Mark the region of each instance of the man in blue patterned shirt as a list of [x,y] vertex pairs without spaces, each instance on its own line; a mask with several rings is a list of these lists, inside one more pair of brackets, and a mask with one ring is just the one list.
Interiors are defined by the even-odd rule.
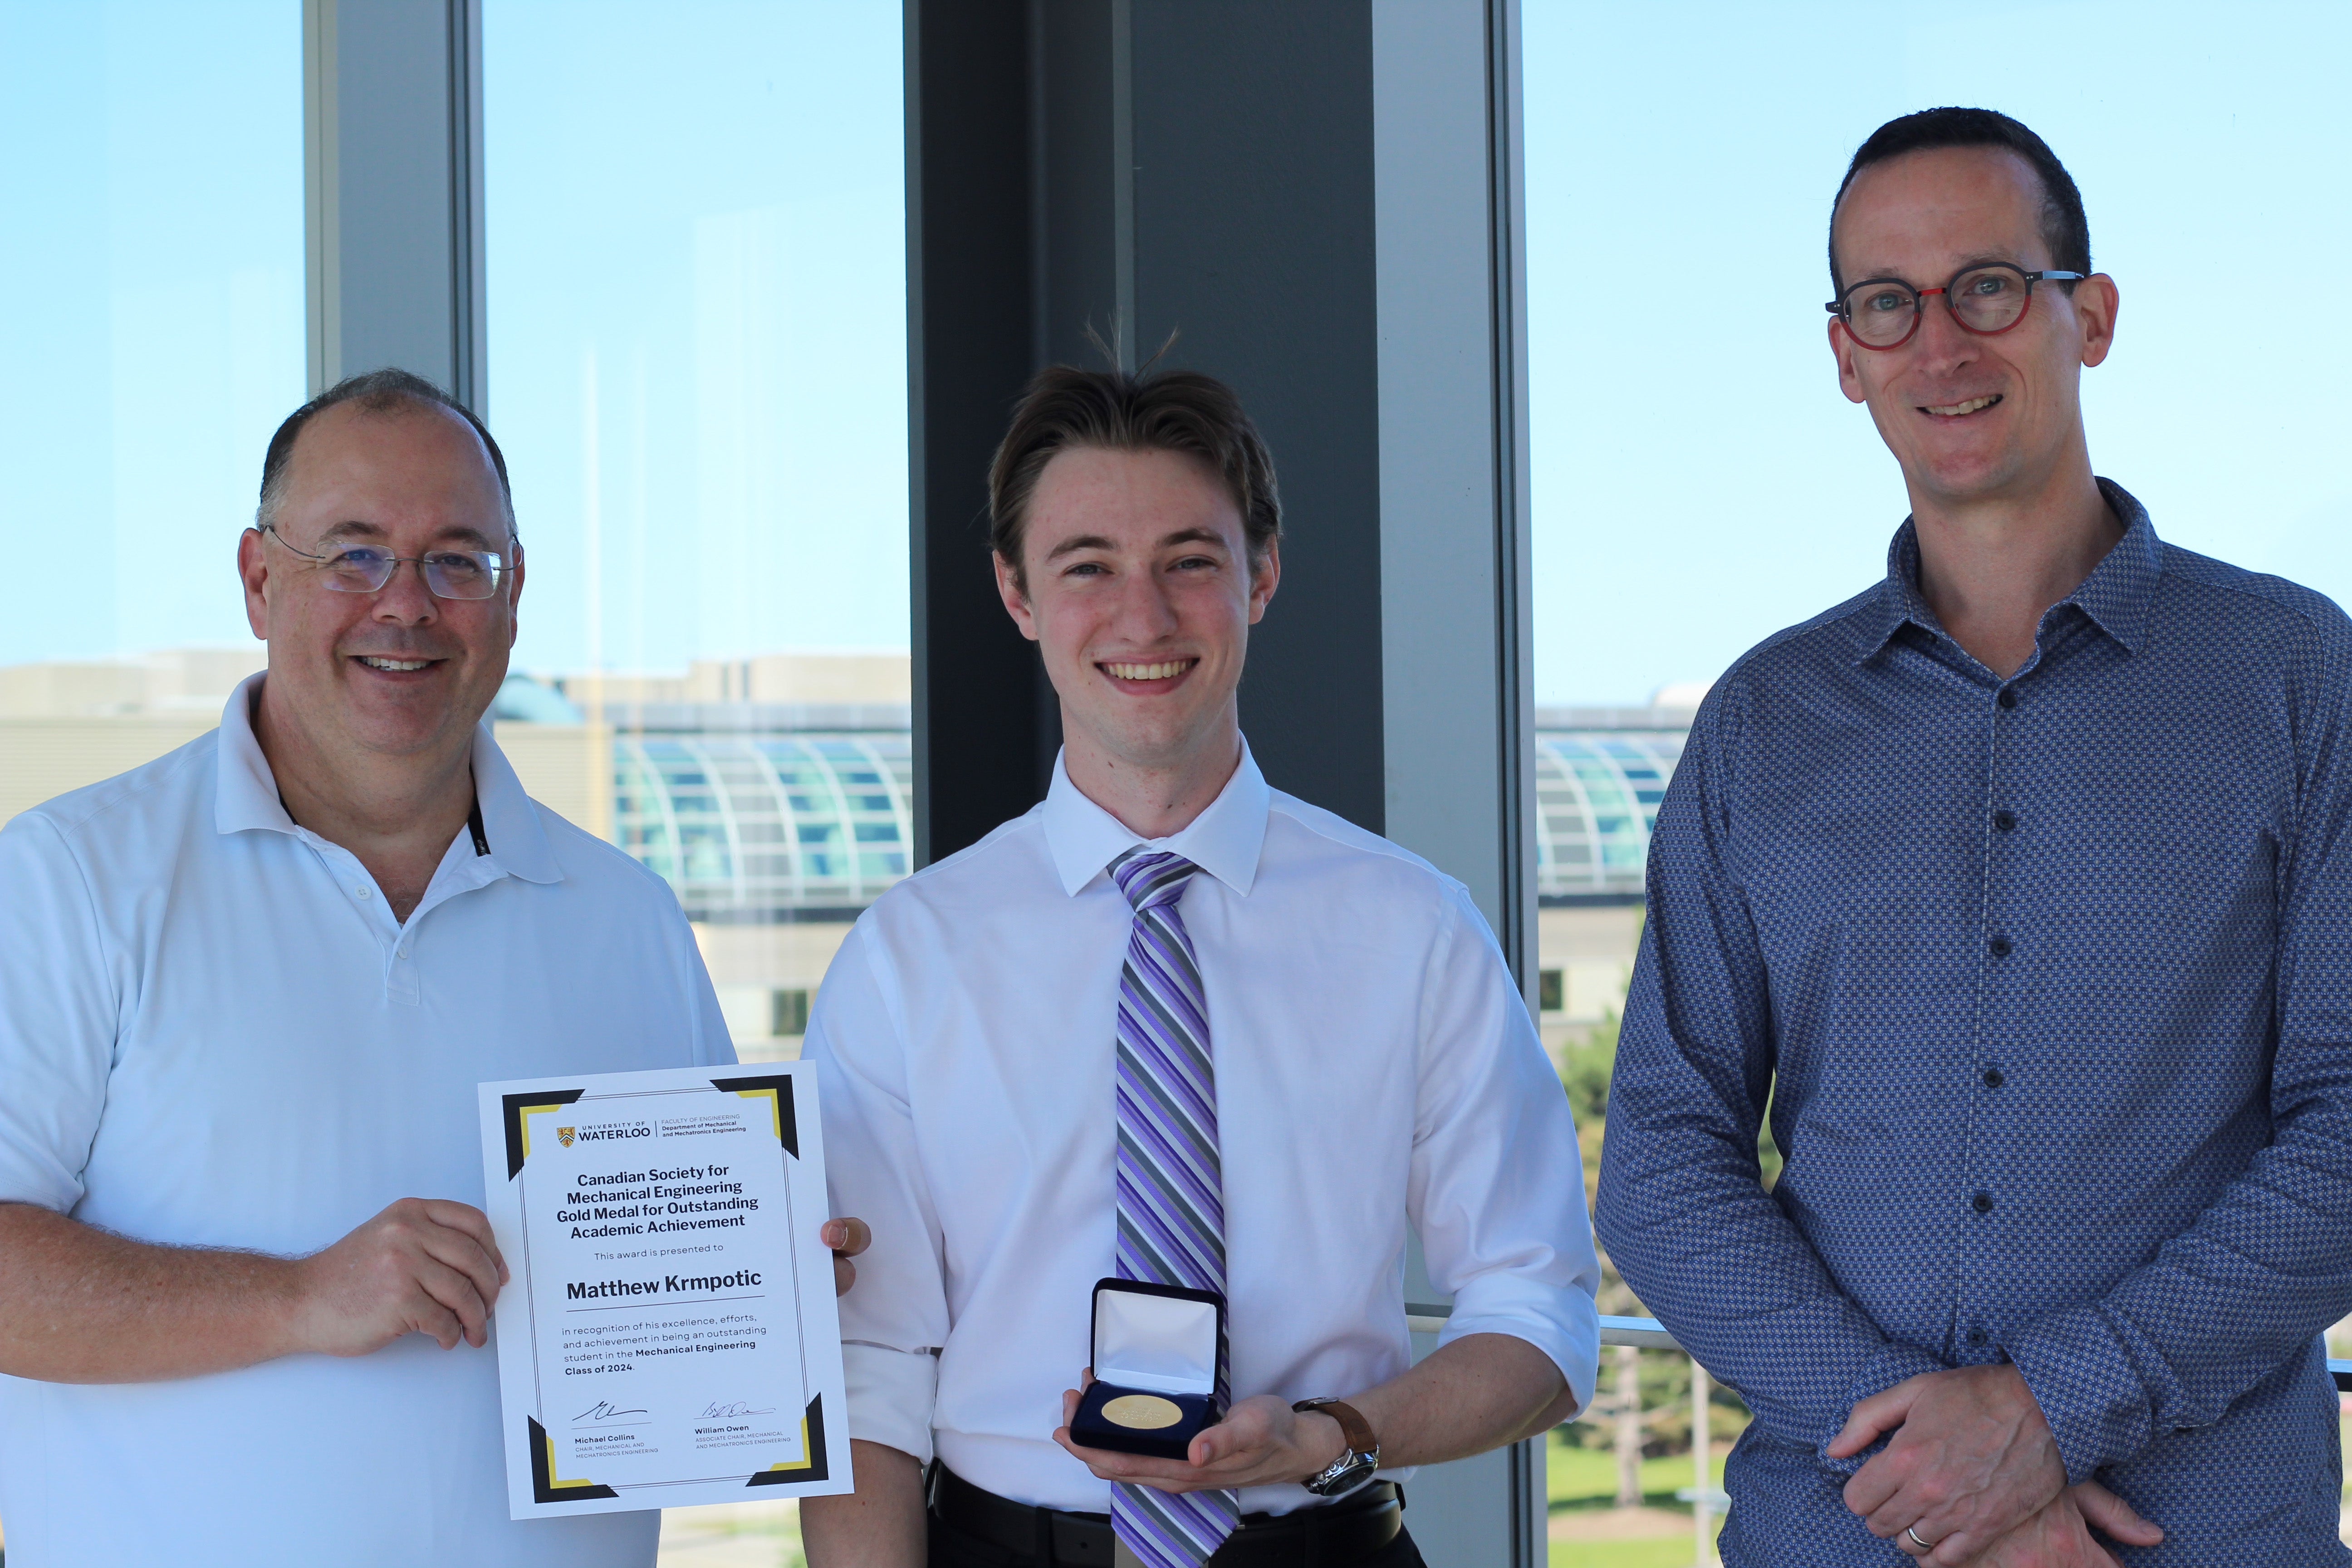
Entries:
[[[1612,1092],[1597,1223],[1622,1274],[1685,1347],[1744,1395],[1757,1416],[1731,1456],[1723,1557],[1732,1564],[2339,1564],[2337,1404],[2319,1336],[2352,1307],[2352,746],[2345,721],[2352,624],[2324,596],[2160,543],[2145,510],[2090,468],[2077,389],[2113,342],[2117,289],[2091,268],[2080,195],[2049,149],[2021,124],[1979,110],[1937,110],[1890,122],[1859,149],[1832,211],[1831,339],[1845,395],[1865,405],[1902,469],[1911,505],[1881,584],[1743,656],[1710,692],[1660,813],[1649,866],[1648,913]],[[1767,1106],[1785,1168],[1769,1194],[1759,1186],[1756,1133]]]

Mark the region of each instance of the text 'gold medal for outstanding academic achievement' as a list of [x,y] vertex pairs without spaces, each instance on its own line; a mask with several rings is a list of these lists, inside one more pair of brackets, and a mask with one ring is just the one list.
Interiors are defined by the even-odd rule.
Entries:
[[820,1239],[826,1195],[813,1068],[796,1062],[482,1084],[480,1093],[488,1217],[512,1275],[494,1310],[511,1515],[517,1519],[847,1492],[851,1488],[841,1351],[830,1255]]

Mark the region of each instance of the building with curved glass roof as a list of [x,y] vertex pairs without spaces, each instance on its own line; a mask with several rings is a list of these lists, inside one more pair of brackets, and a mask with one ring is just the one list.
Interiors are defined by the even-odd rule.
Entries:
[[1684,745],[1689,714],[1675,710],[1539,710],[1535,741],[1538,807],[1536,825],[1538,900],[1549,903],[1636,901],[1642,894],[1645,861],[1658,806]]
[[[614,738],[614,835],[623,848],[672,883],[691,919],[717,924],[846,921],[912,868],[912,747],[904,708],[762,709],[761,705],[679,704],[663,710],[648,710]],[[1655,812],[1683,747],[1687,714],[1675,710],[1540,710],[1535,739],[1537,875],[1539,900],[1553,905],[1638,902]]]
[[729,923],[849,919],[909,870],[912,842],[910,735],[903,729],[874,731],[690,731],[620,734],[613,742],[615,835],[622,847],[672,883],[691,920]]

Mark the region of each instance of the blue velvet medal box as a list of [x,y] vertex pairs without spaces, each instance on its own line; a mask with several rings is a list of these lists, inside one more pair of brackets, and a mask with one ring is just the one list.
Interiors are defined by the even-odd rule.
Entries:
[[1094,1288],[1091,1363],[1095,1380],[1085,1392],[1070,1426],[1072,1440],[1081,1447],[1184,1461],[1192,1437],[1226,1414],[1215,1388],[1226,1332],[1224,1299],[1217,1292],[1108,1278]]

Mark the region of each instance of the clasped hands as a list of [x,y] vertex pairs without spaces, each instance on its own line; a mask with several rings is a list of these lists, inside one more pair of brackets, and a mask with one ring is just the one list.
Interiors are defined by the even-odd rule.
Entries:
[[1841,1459],[1862,1452],[1885,1433],[1894,1432],[1885,1449],[1864,1466],[1843,1488],[1843,1500],[1873,1533],[1935,1568],[2120,1568],[2116,1559],[2091,1534],[2094,1529],[2124,1544],[2153,1546],[2164,1533],[2095,1480],[2069,1486],[2052,1431],[2021,1373],[2007,1363],[1920,1374],[1857,1404],[1826,1453]]
[[1144,1485],[1167,1492],[1243,1488],[1298,1481],[1328,1468],[1348,1449],[1338,1420],[1317,1412],[1299,1413],[1276,1395],[1256,1395],[1234,1403],[1223,1420],[1194,1436],[1183,1462],[1084,1447],[1072,1442],[1068,1423],[1074,1418],[1085,1386],[1093,1383],[1091,1369],[1086,1369],[1079,1388],[1064,1391],[1064,1425],[1053,1434],[1055,1441],[1087,1465],[1097,1479]]

